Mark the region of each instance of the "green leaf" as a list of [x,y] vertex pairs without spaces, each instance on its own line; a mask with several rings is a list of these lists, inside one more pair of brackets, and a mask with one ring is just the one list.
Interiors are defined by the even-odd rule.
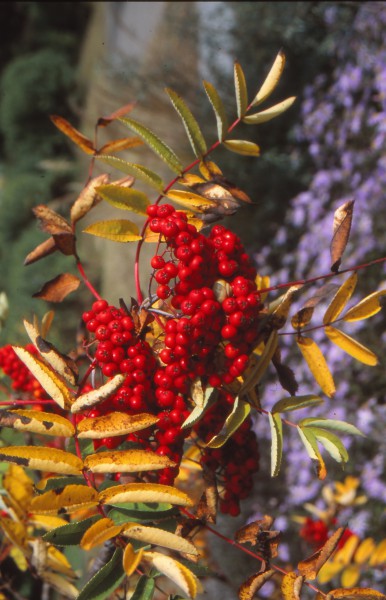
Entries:
[[191,427],[196,424],[213,405],[217,401],[218,395],[218,389],[208,388],[205,391],[202,405],[196,405],[187,418],[181,426],[182,429],[186,428]]
[[205,140],[198,124],[195,118],[183,100],[176,92],[169,88],[165,89],[175,109],[182,120],[194,153],[197,158],[201,158],[207,151],[207,146]]
[[116,524],[121,524],[129,520],[139,522],[147,522],[170,517],[178,513],[178,509],[170,504],[168,503],[125,503],[121,504],[112,504],[113,510],[109,511],[109,518],[113,519]]
[[319,450],[318,446],[317,441],[312,431],[310,431],[306,428],[303,429],[301,426],[297,426],[297,430],[300,437],[310,458],[317,463],[317,471],[319,479],[324,479],[327,473],[326,469],[325,464]]
[[305,427],[311,426],[314,427],[320,427],[324,429],[329,429],[338,431],[347,434],[364,436],[364,434],[357,428],[355,426],[344,421],[318,417],[316,418],[308,418],[302,419],[299,423],[300,426]]
[[223,142],[224,146],[229,150],[235,153],[246,156],[252,156],[256,157],[260,155],[260,149],[258,145],[252,142],[243,140],[228,140]]
[[155,589],[155,582],[153,578],[150,578],[145,575],[142,575],[139,580],[137,584],[134,592],[132,596],[131,595],[131,600],[152,600]]
[[271,477],[276,477],[278,474],[280,469],[282,457],[283,442],[282,431],[282,422],[279,414],[277,413],[273,414],[268,412],[269,421],[270,425],[272,442],[271,447]]
[[234,79],[238,118],[242,118],[247,110],[248,100],[248,96],[245,77],[243,70],[239,63],[236,61],[234,64]]
[[323,399],[318,396],[314,395],[305,395],[303,396],[291,396],[283,399],[275,403],[271,410],[272,413],[279,413],[288,411],[292,411],[300,409],[311,406],[315,406],[320,404],[324,402]]
[[99,514],[77,522],[69,523],[68,525],[64,525],[50,531],[43,535],[43,539],[48,542],[52,543],[57,546],[69,546],[78,545],[86,530],[93,524],[102,518]]
[[223,141],[226,136],[228,128],[228,121],[223,103],[215,87],[211,83],[204,81],[204,85],[205,91],[208,97],[214,111],[216,117],[217,125],[218,137],[219,141]]
[[244,123],[254,125],[261,124],[269,121],[275,118],[290,108],[296,99],[295,95],[294,97],[290,97],[283,101],[265,110],[251,115],[245,116],[242,120]]
[[114,219],[110,220],[100,221],[90,225],[83,230],[83,232],[113,241],[122,242],[129,242],[141,240],[143,238],[139,234],[139,230],[137,224],[125,219]]
[[140,136],[161,159],[169,166],[171,170],[180,174],[183,170],[183,166],[174,151],[151,131],[147,128],[136,121],[128,118],[121,118],[119,120]]
[[162,180],[157,174],[143,166],[138,164],[130,163],[114,156],[102,155],[95,157],[108,165],[134,177],[146,183],[158,191],[162,191],[165,186]]
[[117,548],[109,562],[98,571],[87,583],[78,596],[77,600],[103,600],[107,598],[117,589],[125,575],[122,564],[123,554],[121,548]]
[[322,444],[327,451],[334,460],[340,463],[343,462],[347,462],[349,458],[348,453],[342,442],[340,440],[336,435],[328,431],[322,430],[324,429],[314,427],[310,427],[308,430],[312,432],[316,439],[318,441]]
[[251,408],[249,404],[241,400],[237,397],[234,403],[232,411],[226,420],[221,431],[211,439],[207,445],[210,448],[218,448],[224,445],[229,438],[233,435],[249,415]]
[[138,190],[111,184],[98,186],[97,190],[98,194],[105,200],[115,207],[125,210],[129,210],[141,215],[147,216],[146,209],[149,206],[150,202],[146,194]]

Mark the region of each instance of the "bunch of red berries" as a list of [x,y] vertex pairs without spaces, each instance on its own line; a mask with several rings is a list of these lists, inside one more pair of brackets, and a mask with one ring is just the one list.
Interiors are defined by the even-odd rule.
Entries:
[[[313,546],[316,550],[325,544],[329,537],[329,528],[336,525],[336,519],[332,518],[328,524],[324,521],[320,519],[314,521],[311,517],[307,517],[300,531],[300,536]],[[350,529],[346,528],[338,543],[338,549],[342,548],[350,537],[355,534]]]
[[[33,400],[42,399],[47,399],[47,394],[35,377],[18,357],[10,344],[0,348],[0,367],[4,372],[12,381],[11,385],[12,389],[32,398]],[[25,347],[31,354],[38,355],[38,351],[36,350],[35,346],[31,344],[27,344]]]

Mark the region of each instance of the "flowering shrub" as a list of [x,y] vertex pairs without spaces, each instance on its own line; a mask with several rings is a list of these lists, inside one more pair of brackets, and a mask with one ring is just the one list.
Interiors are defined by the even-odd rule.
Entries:
[[[360,271],[385,259],[340,269],[351,228],[353,203],[346,200],[334,213],[329,271],[314,278],[271,286],[267,278],[258,274],[239,237],[217,222],[251,200],[228,179],[210,158],[220,144],[235,154],[257,157],[261,149],[254,143],[229,137],[240,122],[254,126],[274,119],[290,107],[295,98],[289,98],[265,110],[251,111],[270,96],[278,82],[286,60],[280,52],[260,89],[250,103],[242,67],[236,62],[234,71],[237,117],[230,127],[219,93],[208,81],[203,83],[216,117],[219,138],[209,148],[199,126],[183,99],[170,88],[166,91],[184,126],[196,159],[185,168],[176,154],[146,126],[126,116],[134,106],[129,105],[98,121],[96,130],[118,119],[138,136],[107,142],[101,149],[59,116],[52,116],[53,123],[91,157],[91,170],[96,159],[127,174],[123,179],[113,180],[106,174],[91,179],[71,207],[69,221],[43,204],[33,210],[48,238],[27,256],[27,266],[56,251],[74,257],[81,278],[65,273],[46,283],[36,297],[59,303],[83,282],[94,298],[82,316],[85,333],[82,346],[67,357],[47,340],[51,318],[23,322],[32,345],[4,348],[0,355],[2,368],[22,397],[8,399],[0,415],[0,426],[28,434],[25,444],[2,446],[0,457],[11,465],[3,477],[4,501],[0,523],[4,532],[3,557],[11,557],[18,569],[29,572],[66,597],[85,599],[110,597],[119,591],[135,600],[152,598],[157,593],[169,595],[159,577],[164,576],[187,597],[194,598],[201,590],[199,552],[194,542],[198,529],[205,528],[258,560],[260,567],[239,589],[240,600],[252,599],[268,580],[276,581],[285,600],[299,598],[302,588],[315,591],[318,599],[327,595],[310,582],[322,573],[336,549],[342,552],[354,537],[343,527],[334,528],[337,515],[306,521],[299,534],[318,550],[289,571],[276,564],[280,532],[272,530],[273,519],[267,515],[239,529],[234,542],[213,527],[218,510],[233,517],[240,513],[240,502],[250,496],[262,452],[252,419],[259,413],[271,435],[271,476],[279,475],[283,453],[283,426],[294,429],[322,481],[327,475],[324,450],[339,464],[349,462],[344,436],[361,434],[355,426],[339,418],[306,416],[295,422],[281,415],[319,406],[324,402],[320,395],[300,392],[296,375],[281,358],[281,338],[291,337],[324,396],[333,397],[336,383],[312,331],[322,332],[330,342],[365,365],[373,366],[378,362],[375,353],[342,330],[342,325],[366,319],[378,313],[385,290],[374,292],[348,308]],[[144,217],[142,229],[126,218],[94,222],[83,231],[112,241],[137,244],[135,266],[136,298],[121,299],[113,306],[101,297],[88,278],[78,253],[75,232],[79,221],[101,200]],[[145,142],[175,174],[168,184],[147,167],[117,158],[113,153]],[[88,581],[80,592],[75,586],[76,572],[58,546],[78,545],[86,552],[103,545]],[[327,598],[386,598],[382,593],[368,587],[356,587],[359,575],[349,588],[332,588]],[[272,364],[283,395],[267,411],[262,385]],[[141,250],[144,243],[154,244],[150,279],[141,278]],[[293,311],[303,287],[320,282],[319,286]],[[133,187],[135,177],[156,191],[154,199]],[[185,483],[188,469],[192,469],[198,496]],[[34,484],[23,468],[43,473]],[[385,558],[382,544],[373,565],[377,567]],[[273,300],[269,294],[284,287],[284,294]],[[321,322],[316,320],[322,304],[327,304]],[[46,435],[55,438],[51,443],[41,441]]]

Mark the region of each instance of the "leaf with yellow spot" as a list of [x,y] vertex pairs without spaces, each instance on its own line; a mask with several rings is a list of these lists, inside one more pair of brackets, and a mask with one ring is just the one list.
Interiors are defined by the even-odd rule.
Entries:
[[156,552],[144,552],[144,558],[151,563],[154,568],[176,584],[189,598],[195,598],[198,592],[202,591],[201,585],[196,575],[184,565],[169,556]]
[[301,575],[308,579],[315,579],[324,563],[328,560],[335,550],[344,532],[345,528],[341,527],[334,532],[320,549],[308,558],[302,561],[298,565],[298,569]]
[[66,418],[55,414],[32,410],[16,409],[14,410],[4,410],[0,411],[0,427],[11,427],[18,431],[30,432],[57,437],[58,436],[73,437],[76,432],[71,422]]
[[380,298],[386,294],[386,290],[382,290],[377,292],[372,293],[357,304],[348,310],[343,317],[343,321],[351,322],[366,319],[378,313],[382,309],[382,305],[380,303]]
[[134,523],[130,523],[122,527],[122,535],[134,539],[181,552],[189,554],[197,555],[198,551],[190,541],[175,534],[155,527],[150,527]]
[[116,525],[112,519],[106,518],[102,518],[93,524],[84,534],[80,543],[80,547],[84,550],[89,550],[103,543],[116,536],[121,532],[122,526],[120,525]]
[[239,600],[252,600],[255,596],[256,592],[275,574],[275,569],[269,569],[265,571],[257,573],[248,578],[240,587],[238,592],[238,596]]
[[4,447],[0,448],[0,460],[13,463],[22,466],[33,469],[71,475],[81,475],[83,467],[82,460],[70,453],[59,449],[34,446],[14,446],[12,447]]
[[192,506],[193,502],[187,494],[176,488],[171,486],[153,483],[129,483],[109,488],[99,493],[99,500],[101,504],[116,504],[130,502],[155,502],[168,503],[183,506]]
[[376,355],[372,351],[341,331],[331,326],[327,326],[324,328],[327,336],[331,341],[348,354],[364,364],[371,366],[375,366],[378,362]]
[[352,295],[356,287],[357,283],[358,277],[355,271],[343,284],[338,290],[327,309],[325,314],[323,318],[323,324],[328,325],[332,322],[334,322],[341,313]]
[[49,491],[32,499],[31,504],[31,510],[36,513],[49,514],[56,513],[71,512],[79,509],[83,509],[98,505],[98,492],[94,489],[86,485],[71,484],[64,487]]
[[121,412],[114,412],[99,417],[83,419],[78,425],[78,438],[98,439],[123,435],[126,435],[133,432],[145,429],[155,424],[158,420],[157,416],[146,413],[131,415]]
[[28,520],[29,524],[34,525],[36,528],[43,529],[46,531],[49,531],[55,528],[68,525],[67,521],[59,517],[54,516],[31,513]]
[[162,469],[166,467],[171,467],[176,466],[174,462],[166,456],[161,456],[152,451],[138,450],[131,450],[103,452],[90,455],[85,459],[84,464],[85,468],[90,470],[95,473],[137,472]]
[[96,222],[91,224],[82,231],[86,233],[113,241],[125,243],[138,241],[142,239],[142,237],[139,233],[138,225],[126,219],[113,219]]
[[323,391],[328,397],[332,397],[335,392],[335,385],[332,376],[325,359],[319,347],[313,339],[303,336],[299,336],[297,343],[300,350],[309,368],[315,379]]
[[339,588],[329,592],[329,596],[334,599],[338,599],[345,598],[345,600],[386,600],[386,595],[376,590],[369,588],[353,588],[349,589],[343,588]]
[[346,588],[350,588],[356,585],[359,580],[361,575],[361,571],[359,565],[349,564],[343,571],[341,575],[341,585]]
[[79,396],[71,406],[71,413],[77,413],[94,406],[100,403],[107,398],[118,389],[125,379],[124,374],[116,374],[113,378],[103,385],[98,388]]
[[283,595],[283,600],[300,600],[300,593],[304,578],[300,576],[295,572],[288,572],[283,578],[281,584],[281,591]]
[[255,106],[261,103],[272,94],[278,83],[284,68],[285,64],[285,57],[284,52],[280,51],[277,56],[267,76],[262,85],[258,91],[251,105],[251,106]]
[[136,552],[135,552],[132,544],[128,543],[124,551],[123,558],[123,567],[126,574],[129,578],[133,574],[142,560],[144,552],[143,547]]
[[29,352],[24,347],[13,346],[13,349],[18,357],[25,365],[39,382],[48,395],[63,409],[68,410],[71,404],[73,398],[69,389],[66,385],[56,374],[56,373],[41,360]]

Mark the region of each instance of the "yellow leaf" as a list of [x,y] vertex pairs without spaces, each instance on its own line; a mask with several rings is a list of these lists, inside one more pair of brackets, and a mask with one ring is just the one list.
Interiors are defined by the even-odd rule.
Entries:
[[336,530],[319,550],[309,557],[298,564],[298,569],[301,575],[302,575],[307,579],[315,579],[317,576],[321,568],[334,552],[344,532],[344,528],[342,527]]
[[122,384],[126,377],[122,374],[117,374],[110,380],[106,383],[100,387],[78,397],[71,407],[71,412],[76,413],[80,412],[85,409],[87,409],[100,403],[111,395]]
[[202,591],[200,582],[194,573],[184,565],[172,558],[163,554],[155,552],[145,552],[144,557],[151,562],[152,566],[172,581],[190,598],[195,598],[197,593],[198,592]]
[[386,563],[386,539],[383,539],[378,545],[375,549],[369,561],[369,566],[372,566],[371,567],[380,565]]
[[130,523],[123,526],[122,531],[122,535],[134,539],[185,553],[190,554],[197,555],[198,551],[190,541],[175,534],[155,527],[150,527],[134,523]]
[[[362,564],[366,563],[373,554],[376,546],[374,540],[371,538],[367,538],[357,547],[354,557],[354,562],[357,564]],[[355,585],[354,583],[350,585]]]
[[278,83],[284,68],[285,64],[285,57],[284,52],[280,51],[277,56],[268,74],[261,87],[257,93],[253,101],[251,106],[255,106],[263,102],[267,98],[268,98],[276,87]]
[[359,537],[355,535],[351,535],[346,541],[342,548],[337,551],[334,557],[334,562],[338,563],[343,567],[348,565],[352,560],[355,552],[360,542]]
[[60,407],[66,410],[69,409],[72,402],[72,394],[63,381],[42,361],[22,347],[13,346],[13,349],[19,358],[31,372],[51,398],[55,400]]
[[335,392],[335,385],[332,376],[325,359],[319,347],[310,337],[300,336],[297,340],[297,344],[315,379],[323,391],[328,397],[332,397]]
[[101,504],[113,504],[131,502],[161,502],[184,506],[193,506],[193,502],[187,494],[176,488],[166,485],[151,483],[130,483],[122,485],[116,486],[103,491],[99,495],[99,500]]
[[142,548],[135,552],[132,544],[128,543],[124,551],[123,558],[123,567],[127,576],[130,577],[135,571],[142,560],[144,552],[144,549]]
[[120,451],[102,452],[90,455],[84,460],[84,467],[95,473],[137,472],[175,466],[175,463],[166,456],[161,456],[152,451],[138,450],[128,450],[124,451]]
[[4,498],[5,503],[11,506],[20,520],[24,518],[28,508],[30,501],[34,494],[34,488],[32,479],[29,478],[22,467],[11,463],[2,478],[2,487],[8,493]]
[[32,499],[31,504],[31,511],[38,513],[47,514],[63,512],[70,512],[75,510],[87,508],[98,505],[98,492],[94,489],[85,485],[70,484],[62,488],[51,490],[43,494]]
[[351,297],[355,289],[357,282],[358,277],[355,271],[343,284],[338,290],[328,308],[323,318],[323,325],[329,325],[330,323],[335,321],[342,311]]
[[380,290],[382,291],[375,292],[371,294],[347,311],[343,318],[344,321],[351,322],[360,320],[368,318],[378,313],[382,308],[379,299],[386,294],[386,290]]
[[9,540],[16,546],[21,549],[25,549],[27,541],[27,533],[25,525],[21,522],[15,521],[8,517],[0,517],[0,528],[4,533]]
[[113,219],[111,220],[105,220],[94,223],[86,227],[83,232],[113,241],[120,242],[129,242],[138,241],[142,239],[137,225],[134,223],[126,219]]
[[63,597],[75,600],[79,596],[79,592],[75,586],[70,582],[60,575],[53,573],[49,571],[43,571],[40,575],[44,582],[54,589],[60,593]]
[[45,531],[49,531],[52,529],[69,524],[67,521],[59,517],[48,515],[50,516],[32,513],[31,513],[29,517],[29,524],[33,525],[37,528],[44,529]]
[[300,592],[304,579],[303,577],[298,575],[294,572],[288,572],[283,578],[281,584],[281,591],[283,595],[283,600],[300,600]]
[[346,334],[339,330],[330,326],[325,326],[325,332],[328,338],[335,344],[347,353],[366,365],[375,366],[378,362],[376,355],[370,350]]
[[244,140],[235,140],[227,140],[222,142],[225,147],[231,151],[241,155],[248,156],[252,156],[256,157],[260,155],[260,149],[258,145],[252,142]]
[[294,97],[290,97],[271,107],[263,111],[246,116],[241,120],[245,123],[250,124],[259,124],[267,122],[275,118],[290,108],[296,99],[295,95]]
[[[19,570],[25,572],[29,567],[28,562],[23,551],[19,548],[15,546],[13,546],[10,551],[10,555]],[[7,598],[0,593],[0,600],[8,600]]]
[[55,414],[32,410],[17,409],[15,410],[6,410],[0,411],[0,426],[5,427],[11,427],[16,430],[30,432],[57,437],[58,436],[70,437],[74,436],[75,430],[70,421],[66,418]]
[[119,186],[114,184],[100,185],[96,191],[108,202],[117,208],[131,211],[140,215],[147,216],[146,209],[150,202],[146,194],[138,190]]
[[158,420],[157,416],[146,413],[131,415],[121,412],[114,412],[99,417],[91,418],[86,418],[78,424],[78,438],[100,439],[106,437],[111,437],[129,434],[136,431],[145,429],[155,424]]
[[346,567],[343,571],[341,575],[341,585],[346,588],[350,588],[356,585],[359,579],[361,574],[360,567],[357,565],[351,564]]
[[72,475],[81,475],[83,467],[82,460],[72,454],[59,449],[34,446],[14,446],[12,447],[4,447],[0,448],[0,460],[2,460],[33,469],[58,473]]
[[112,519],[107,518],[103,518],[92,524],[90,528],[84,533],[79,546],[84,550],[89,550],[97,546],[118,535],[122,529],[122,525],[116,525]]
[[55,546],[49,545],[47,549],[46,567],[66,575],[67,576],[75,579],[77,577],[68,560],[66,556],[59,550]]
[[330,597],[334,599],[339,599],[344,598],[347,600],[386,600],[386,596],[382,593],[376,590],[369,588],[353,588],[349,589],[343,588],[332,590],[329,594]]
[[171,190],[167,192],[167,197],[180,205],[197,212],[201,212],[206,208],[216,206],[216,203],[190,191],[180,190]]
[[318,574],[317,578],[319,583],[322,584],[328,583],[330,581],[344,568],[342,564],[334,560],[330,560],[325,563],[322,567]]
[[240,396],[257,385],[266,371],[276,350],[278,342],[278,331],[273,330],[265,344],[263,352],[257,363],[251,368],[247,370],[245,379],[239,391]]

